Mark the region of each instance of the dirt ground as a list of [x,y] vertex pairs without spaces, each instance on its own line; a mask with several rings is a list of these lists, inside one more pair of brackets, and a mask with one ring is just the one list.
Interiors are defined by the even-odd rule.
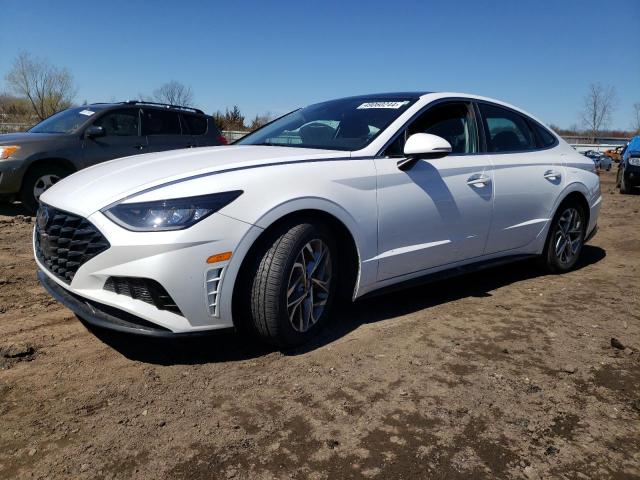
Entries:
[[[335,321],[314,344],[295,351],[271,351],[233,335],[179,342],[155,342],[88,331],[71,313],[46,295],[37,283],[30,248],[31,219],[20,217],[18,206],[0,206],[0,478],[157,479],[527,478],[614,479],[640,478],[640,195],[626,197],[613,191],[614,171],[603,176],[604,207],[599,220],[600,232],[585,249],[578,270],[562,276],[543,275],[531,261],[391,294],[341,308]],[[623,345],[612,346],[612,336]]]

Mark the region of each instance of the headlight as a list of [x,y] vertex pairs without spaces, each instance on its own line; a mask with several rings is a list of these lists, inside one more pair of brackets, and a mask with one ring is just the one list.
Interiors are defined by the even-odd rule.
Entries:
[[101,211],[117,224],[128,230],[149,232],[150,231],[164,231],[186,229],[227,205],[244,192],[239,190],[206,195],[183,198],[137,203],[122,203]]
[[6,159],[13,155],[14,153],[20,149],[20,146],[17,146],[13,145],[11,146],[0,146],[0,159]]
[[640,158],[632,157],[630,158],[629,159],[629,164],[635,166],[640,166]]

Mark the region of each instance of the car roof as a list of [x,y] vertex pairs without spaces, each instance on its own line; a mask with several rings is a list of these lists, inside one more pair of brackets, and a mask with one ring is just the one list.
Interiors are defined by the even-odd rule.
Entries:
[[178,111],[186,113],[199,114],[205,114],[202,110],[196,108],[155,102],[134,100],[127,100],[129,101],[101,103],[93,103],[85,106],[93,108],[104,110],[104,109],[121,107],[126,106],[134,106],[164,110],[169,110]]
[[408,98],[417,99],[424,95],[434,92],[420,91],[405,91],[403,92],[389,92],[377,93],[358,95],[346,97],[342,97],[343,100],[350,99],[358,100],[361,99],[371,99],[373,98],[382,100],[389,99]]

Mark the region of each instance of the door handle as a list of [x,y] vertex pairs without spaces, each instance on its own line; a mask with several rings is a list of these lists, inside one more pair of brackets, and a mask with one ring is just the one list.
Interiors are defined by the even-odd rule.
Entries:
[[468,178],[467,183],[468,185],[473,186],[480,188],[482,188],[489,184],[491,182],[491,178],[489,176],[481,174],[475,174]]
[[134,145],[133,148],[138,150],[142,150],[146,147],[143,145]]
[[549,180],[557,180],[561,178],[561,174],[558,172],[554,170],[548,170],[544,173],[543,177]]

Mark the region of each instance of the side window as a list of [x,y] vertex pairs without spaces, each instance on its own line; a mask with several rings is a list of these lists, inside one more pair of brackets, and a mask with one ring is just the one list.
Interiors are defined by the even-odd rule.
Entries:
[[206,134],[207,130],[207,118],[202,116],[183,114],[182,117],[187,126],[188,130],[191,135],[202,135]]
[[178,113],[156,109],[143,109],[142,131],[142,135],[180,135],[181,131]]
[[467,154],[478,152],[478,138],[471,104],[466,102],[451,102],[437,105],[430,108],[409,125],[404,133],[387,148],[386,155],[391,156],[402,156],[405,140],[411,135],[417,133],[427,133],[439,136],[447,140],[452,145],[452,153]]
[[487,146],[489,152],[510,152],[532,150],[536,148],[536,142],[533,133],[524,117],[512,111],[497,106],[480,103],[479,107],[483,117],[485,127]]
[[123,109],[109,112],[95,121],[93,125],[103,127],[106,136],[139,136],[139,111],[136,109]]

